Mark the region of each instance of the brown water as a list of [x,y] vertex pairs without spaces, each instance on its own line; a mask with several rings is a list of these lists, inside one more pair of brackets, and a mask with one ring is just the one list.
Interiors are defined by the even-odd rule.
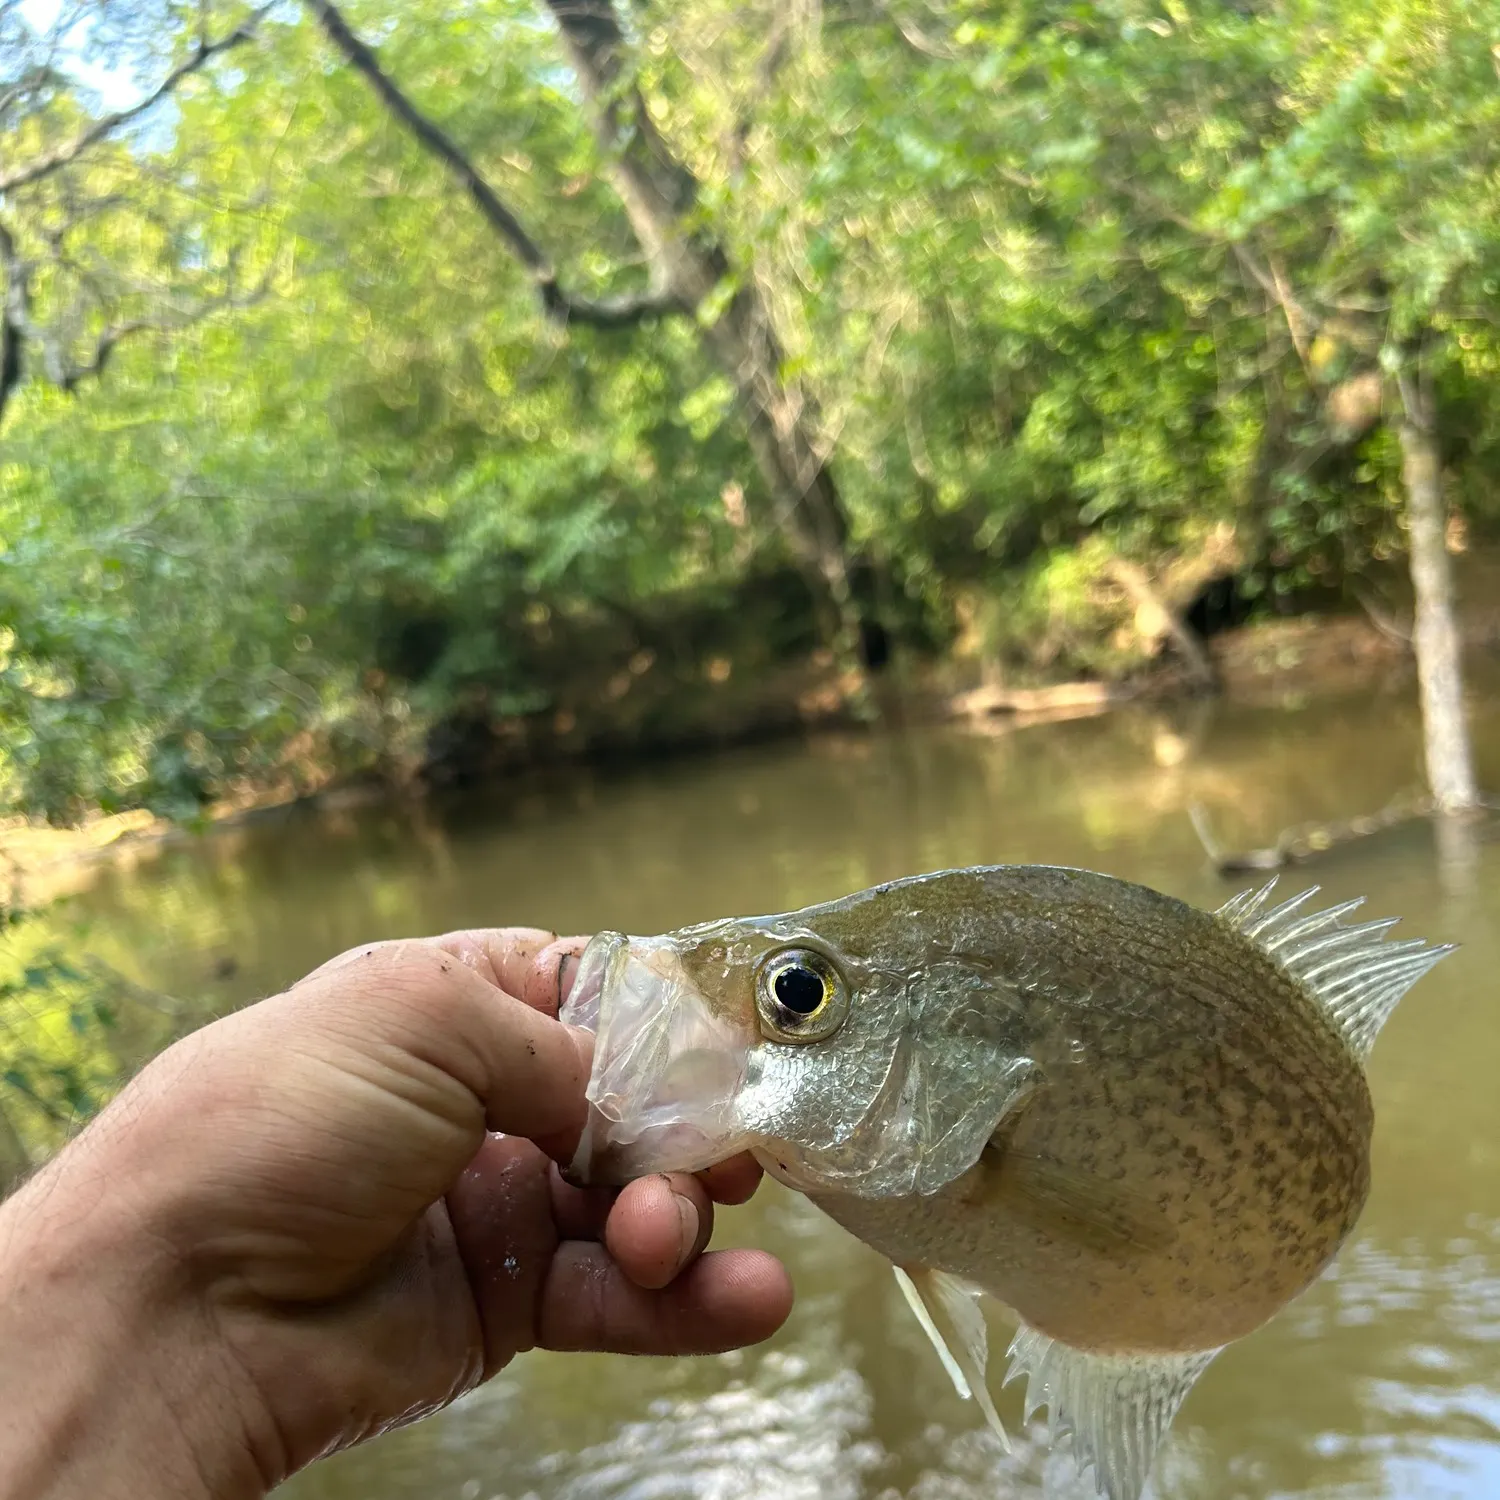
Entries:
[[[282,822],[169,851],[137,869],[110,871],[68,908],[86,945],[139,980],[218,1009],[275,989],[340,950],[370,938],[492,923],[656,931],[720,915],[791,908],[915,871],[979,862],[1037,861],[1090,866],[1214,906],[1240,886],[1209,873],[1184,808],[1202,801],[1227,844],[1265,843],[1286,823],[1367,812],[1419,779],[1415,719],[1400,698],[1294,711],[1119,716],[982,738],[945,730],[758,749],[530,793]],[[1272,1324],[1220,1357],[1188,1400],[1157,1470],[1156,1495],[1198,1500],[1476,1500],[1500,1495],[1500,843],[1481,842],[1468,880],[1439,881],[1430,829],[1418,823],[1326,857],[1311,873],[1335,899],[1367,894],[1372,915],[1402,915],[1404,932],[1465,945],[1417,988],[1384,1033],[1371,1068],[1378,1113],[1374,1193],[1359,1230],[1331,1273]],[[722,1214],[724,1242],[761,1244],[787,1259],[800,1295],[791,1323],[766,1347],[698,1362],[529,1355],[450,1412],[323,1464],[285,1488],[292,1500],[986,1500],[1040,1496],[1046,1451],[1038,1428],[1006,1459],[951,1389],[881,1260],[791,1195],[769,1185],[751,1206]],[[1500,708],[1481,714],[1480,744],[1500,753]],[[1017,1386],[999,1401],[1009,1428],[1023,1432]],[[1500,783],[1500,754],[1489,755],[1487,783]]]

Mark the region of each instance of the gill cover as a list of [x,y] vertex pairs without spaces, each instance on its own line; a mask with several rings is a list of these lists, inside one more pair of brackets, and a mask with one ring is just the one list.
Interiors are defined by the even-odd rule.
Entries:
[[[974,1164],[1004,1112],[1035,1080],[1036,1068],[1021,1044],[1019,1010],[1013,995],[980,965],[953,956],[926,961],[917,972],[887,970],[840,953],[786,917],[720,924],[654,939],[602,934],[589,945],[561,1019],[596,1031],[588,1123],[570,1174],[578,1182],[617,1183],[656,1171],[697,1170],[749,1148],[777,1178],[798,1189],[881,1197],[933,1193]],[[683,970],[682,942],[720,944],[727,974],[754,974],[755,1011],[733,1015],[724,995],[704,995]],[[825,994],[800,998],[805,974],[779,986],[784,1008],[773,1009],[779,976],[798,966],[821,972]],[[798,1009],[805,1009],[809,1028],[799,1027]]]

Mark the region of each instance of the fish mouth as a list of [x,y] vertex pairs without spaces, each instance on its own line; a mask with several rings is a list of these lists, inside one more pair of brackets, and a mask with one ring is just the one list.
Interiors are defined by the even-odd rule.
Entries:
[[670,940],[604,932],[589,942],[559,1020],[595,1033],[593,1061],[587,1092],[590,1110],[576,1153],[563,1176],[577,1185],[616,1186],[657,1172],[701,1170],[743,1150],[750,1138],[736,1119],[735,1101],[744,1081],[751,1039],[741,1029],[717,1016],[683,971],[679,950]]

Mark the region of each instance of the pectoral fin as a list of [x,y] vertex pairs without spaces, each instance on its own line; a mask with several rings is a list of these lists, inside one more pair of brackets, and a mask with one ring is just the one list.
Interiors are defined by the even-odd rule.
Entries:
[[1019,1148],[1016,1143],[1027,1112],[1041,1096],[1044,1086],[1036,1078],[997,1125],[981,1156],[981,1168],[993,1193],[1003,1201],[1005,1212],[1023,1220],[1061,1242],[1081,1244],[1101,1254],[1116,1257],[1126,1253],[1159,1252],[1169,1247],[1177,1235],[1174,1224],[1153,1198],[1120,1181],[1077,1170],[1066,1163]]
[[1027,1377],[1026,1417],[1045,1404],[1054,1434],[1069,1434],[1079,1469],[1093,1467],[1096,1491],[1108,1500],[1139,1500],[1158,1446],[1190,1389],[1219,1350],[1179,1355],[1099,1355],[1073,1349],[1023,1324],[1012,1341],[1006,1385],[1022,1374]]
[[988,1338],[985,1320],[977,1300],[982,1292],[960,1279],[940,1271],[895,1266],[897,1282],[962,1398],[976,1399],[992,1431],[996,1434],[1006,1452],[1011,1452],[1010,1443],[987,1387]]
[[1175,1226],[1153,1200],[1118,1183],[1073,1170],[1060,1163],[1032,1155],[1005,1151],[1002,1146],[993,1158],[1008,1210],[1060,1240],[1078,1243],[1107,1256],[1133,1252],[1161,1252],[1175,1240]]

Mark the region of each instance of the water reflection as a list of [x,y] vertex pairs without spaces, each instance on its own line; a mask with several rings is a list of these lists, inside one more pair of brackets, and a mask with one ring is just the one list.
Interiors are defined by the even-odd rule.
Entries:
[[[107,873],[67,910],[79,941],[138,981],[172,991],[204,1014],[273,990],[341,949],[376,936],[500,922],[655,930],[718,915],[789,908],[913,871],[974,862],[1036,860],[1094,866],[1214,906],[1234,889],[1208,872],[1185,809],[1203,802],[1226,844],[1266,844],[1284,824],[1370,812],[1419,780],[1416,716],[1406,699],[1372,699],[1293,712],[1229,710],[1131,714],[985,737],[939,730],[777,747],[421,807],[282,819]],[[1421,984],[1384,1033],[1371,1068],[1378,1115],[1374,1193],[1359,1232],[1334,1270],[1278,1320],[1216,1361],[1189,1399],[1157,1471],[1158,1500],[1475,1500],[1500,1494],[1500,1014],[1500,843],[1476,840],[1470,882],[1445,893],[1431,827],[1414,823],[1334,854],[1315,869],[1331,900],[1367,894],[1372,915],[1400,914],[1411,934],[1465,945]],[[448,1414],[326,1463],[287,1487],[295,1500],[699,1500],[1021,1500],[1042,1495],[1051,1459],[1036,1429],[1007,1458],[952,1391],[879,1259],[787,1193],[769,1188],[748,1208],[723,1215],[729,1242],[762,1244],[786,1256],[800,1291],[792,1323],[765,1349],[699,1362],[531,1356]],[[1476,714],[1482,774],[1500,784],[1500,717],[1488,698]],[[998,1402],[1009,1427],[1021,1432],[1019,1389],[1010,1386]]]

